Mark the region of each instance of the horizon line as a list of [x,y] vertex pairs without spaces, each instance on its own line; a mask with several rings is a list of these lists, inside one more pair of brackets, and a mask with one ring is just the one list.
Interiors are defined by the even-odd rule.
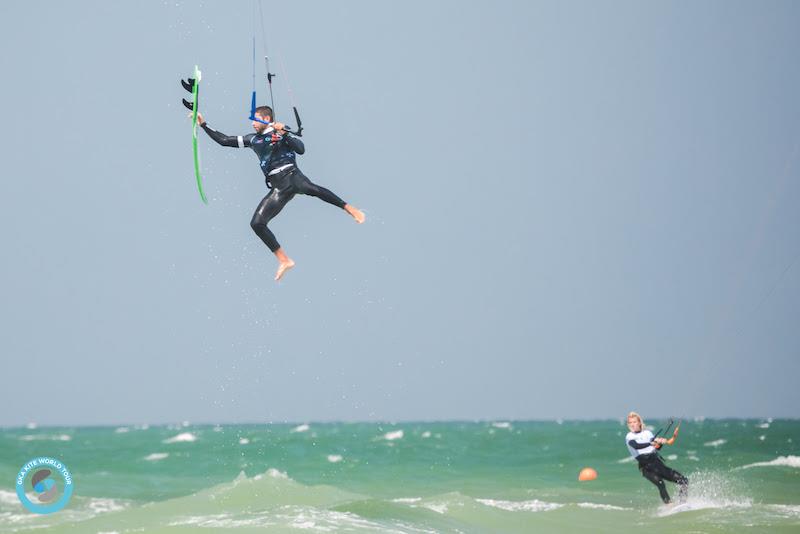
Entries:
[[[39,424],[35,422],[30,422],[23,425],[0,425],[1,430],[14,430],[18,429],[31,430],[50,428],[89,428],[154,427],[175,427],[182,428],[208,426],[213,427],[217,426],[300,425],[362,424],[383,425],[420,424],[454,423],[487,424],[505,422],[512,423],[554,423],[561,424],[569,422],[624,422],[624,417],[599,417],[595,418],[534,418],[530,419],[494,418],[467,419],[463,418],[447,419],[370,420],[315,420],[251,421],[229,422],[214,421],[192,422],[186,421],[149,423],[145,422],[131,423],[62,424]],[[678,417],[674,416],[650,416],[645,420],[667,420],[671,418],[678,420],[695,422],[712,421],[799,421],[800,417],[748,417],[726,416],[717,417],[699,416]]]

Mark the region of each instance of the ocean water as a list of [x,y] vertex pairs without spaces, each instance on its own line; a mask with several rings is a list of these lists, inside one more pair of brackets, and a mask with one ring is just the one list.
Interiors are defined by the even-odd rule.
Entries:
[[[642,532],[800,532],[800,420],[697,420],[684,422],[676,444],[662,451],[667,463],[691,478],[689,501],[679,507],[661,505],[656,489],[640,475],[623,444],[626,430],[621,421],[376,423],[133,426],[119,427],[14,428],[0,430],[0,532],[108,534],[115,533],[395,532],[399,533]],[[76,490],[67,508],[44,517],[26,512],[15,494],[15,476],[24,463],[36,456],[54,456],[70,467]],[[597,470],[599,477],[592,482],[577,482],[578,471],[588,466]]]

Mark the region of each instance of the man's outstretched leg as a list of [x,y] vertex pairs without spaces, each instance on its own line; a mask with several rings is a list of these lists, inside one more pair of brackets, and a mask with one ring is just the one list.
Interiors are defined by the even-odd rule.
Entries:
[[276,281],[280,280],[284,273],[295,265],[294,261],[286,255],[282,248],[280,248],[274,252],[280,264],[276,273],[275,278]]
[[363,212],[357,208],[349,204],[345,204],[344,209],[355,219],[357,223],[362,224],[365,220],[365,216]]
[[251,220],[251,226],[255,232],[275,255],[279,262],[279,266],[275,276],[275,281],[280,280],[287,270],[291,268],[295,265],[294,261],[289,258],[280,246],[271,230],[267,226],[268,222],[278,214],[289,201],[293,198],[294,194],[276,189],[272,189],[268,195],[262,200],[253,216]]
[[302,194],[316,197],[328,203],[343,209],[355,219],[357,223],[362,224],[365,220],[365,216],[362,211],[344,201],[334,193],[326,188],[313,183],[297,169],[295,177],[297,192]]

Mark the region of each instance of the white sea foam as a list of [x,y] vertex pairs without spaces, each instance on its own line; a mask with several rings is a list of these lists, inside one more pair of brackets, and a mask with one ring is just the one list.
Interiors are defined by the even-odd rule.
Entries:
[[[258,474],[252,477],[252,480],[262,480],[265,476],[268,477],[283,480],[292,480],[285,471],[283,472],[275,468],[269,468],[266,472]],[[248,479],[243,470],[239,474],[234,481],[234,484]]]
[[789,456],[780,456],[773,460],[769,461],[753,463],[739,467],[738,469],[747,469],[755,467],[769,467],[773,466],[784,467],[800,468],[800,457],[791,455]]
[[708,509],[744,509],[752,507],[752,500],[742,495],[746,490],[738,480],[717,472],[697,472],[690,475],[690,484],[689,497],[685,502],[659,506],[655,516],[662,517],[684,512]]
[[[0,520],[2,525],[8,525],[29,524],[33,521],[38,519],[39,515],[26,512],[21,514],[6,512],[0,512]],[[11,532],[15,532],[18,530],[13,530]]]
[[127,427],[119,427],[115,429],[115,433],[127,433],[131,430]]
[[29,435],[25,435],[18,437],[22,441],[71,441],[72,437],[67,434],[31,434]]
[[404,435],[404,431],[402,430],[397,430],[395,431],[391,431],[384,434],[383,439],[390,441],[396,440],[398,439],[402,439]]
[[34,430],[38,427],[37,423],[33,422],[30,422],[26,424],[26,428],[30,430]]
[[144,460],[149,461],[157,461],[162,460],[168,457],[170,453],[152,453],[145,457],[144,456]]
[[291,529],[306,530],[311,530],[315,532],[378,532],[390,534],[400,534],[404,532],[431,532],[429,531],[422,531],[416,528],[399,530],[383,524],[376,523],[350,512],[343,512],[304,506],[288,505],[280,507],[278,511],[271,514],[270,519],[277,520]]
[[87,507],[95,514],[99,514],[120,511],[129,507],[128,503],[110,498],[90,498]]
[[8,491],[4,490],[0,490],[0,504],[18,505],[22,506],[17,495],[16,492]]
[[192,433],[188,432],[184,432],[163,441],[163,443],[169,444],[173,443],[186,442],[194,442],[198,439],[197,436]]
[[671,454],[666,457],[666,459],[669,461],[673,461],[677,460],[678,456],[677,454]]
[[267,476],[278,479],[289,480],[289,477],[287,473],[274,468],[269,468],[266,473]]
[[628,463],[630,463],[635,461],[635,458],[631,456],[628,456],[624,458],[617,461],[617,463],[623,464]]
[[196,516],[192,516],[184,517],[168,523],[168,526],[193,526],[209,528],[226,529],[231,529],[245,527],[264,527],[275,526],[276,524],[267,520],[264,516],[258,515],[247,518],[233,518],[227,513]]
[[766,437],[766,435],[760,435],[759,438],[760,441],[765,441]]
[[293,433],[307,432],[310,428],[311,427],[307,424],[302,424],[293,428],[290,432]]
[[250,443],[250,440],[247,438],[240,438],[239,440],[239,444],[242,445],[246,445]]
[[712,447],[719,447],[724,444],[727,443],[727,440],[721,438],[719,439],[707,442],[704,443],[705,446]]
[[657,517],[664,517],[685,512],[709,509],[739,509],[750,508],[753,504],[749,501],[738,501],[710,499],[702,498],[690,498],[687,502],[676,504],[660,505],[656,514]]
[[407,498],[394,498],[391,502],[408,505],[413,508],[425,508],[440,514],[445,514],[448,509],[447,503],[441,502],[422,502],[422,498],[418,497],[411,497]]
[[621,507],[612,505],[586,502],[581,503],[577,503],[578,507],[589,509],[597,509],[613,511],[621,511],[632,510],[629,508]]
[[327,460],[331,463],[337,463],[341,462],[344,458],[340,455],[332,454],[327,456]]
[[410,497],[408,498],[400,498],[392,499],[392,502],[404,504],[412,504],[417,503],[421,501],[421,497]]
[[476,499],[476,501],[488,506],[508,511],[518,511],[539,512],[555,510],[563,506],[564,504],[540,501],[536,499],[528,501],[510,501],[490,499]]
[[714,508],[714,506],[706,506],[697,504],[681,503],[671,503],[659,506],[655,516],[660,517],[665,517],[679,513],[710,508]]
[[421,435],[422,438],[430,438],[431,436],[431,432],[429,431],[424,431]]
[[510,422],[493,422],[492,425],[495,428],[506,429],[510,429],[512,426]]
[[757,428],[763,429],[767,429],[770,427],[770,423],[769,422],[765,422],[767,423],[764,423],[756,425]]
[[446,503],[427,503],[423,505],[423,507],[443,515],[447,512],[448,508]]
[[[70,508],[58,513],[66,522],[81,521],[106,513],[124,510],[131,505],[131,501],[127,501],[108,498],[93,498],[77,496],[71,502]],[[7,532],[8,530],[4,528],[12,524],[30,524],[34,525],[39,524],[40,528],[48,526],[42,520],[41,516],[24,511],[23,506],[20,502],[15,492],[0,490],[0,531]],[[34,494],[28,493],[29,499],[35,499]],[[23,513],[16,513],[18,511]]]
[[771,510],[776,512],[785,517],[794,518],[800,517],[800,505],[779,505],[767,505],[767,508]]

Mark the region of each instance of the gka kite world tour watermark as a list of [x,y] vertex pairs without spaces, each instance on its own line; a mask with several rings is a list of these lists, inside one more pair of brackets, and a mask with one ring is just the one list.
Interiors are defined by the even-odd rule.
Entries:
[[[21,502],[29,511],[40,514],[49,514],[63,509],[69,501],[74,489],[74,484],[69,470],[64,464],[55,458],[45,457],[37,457],[26,463],[19,472],[16,479],[16,492]],[[31,493],[26,493],[27,488]]]

